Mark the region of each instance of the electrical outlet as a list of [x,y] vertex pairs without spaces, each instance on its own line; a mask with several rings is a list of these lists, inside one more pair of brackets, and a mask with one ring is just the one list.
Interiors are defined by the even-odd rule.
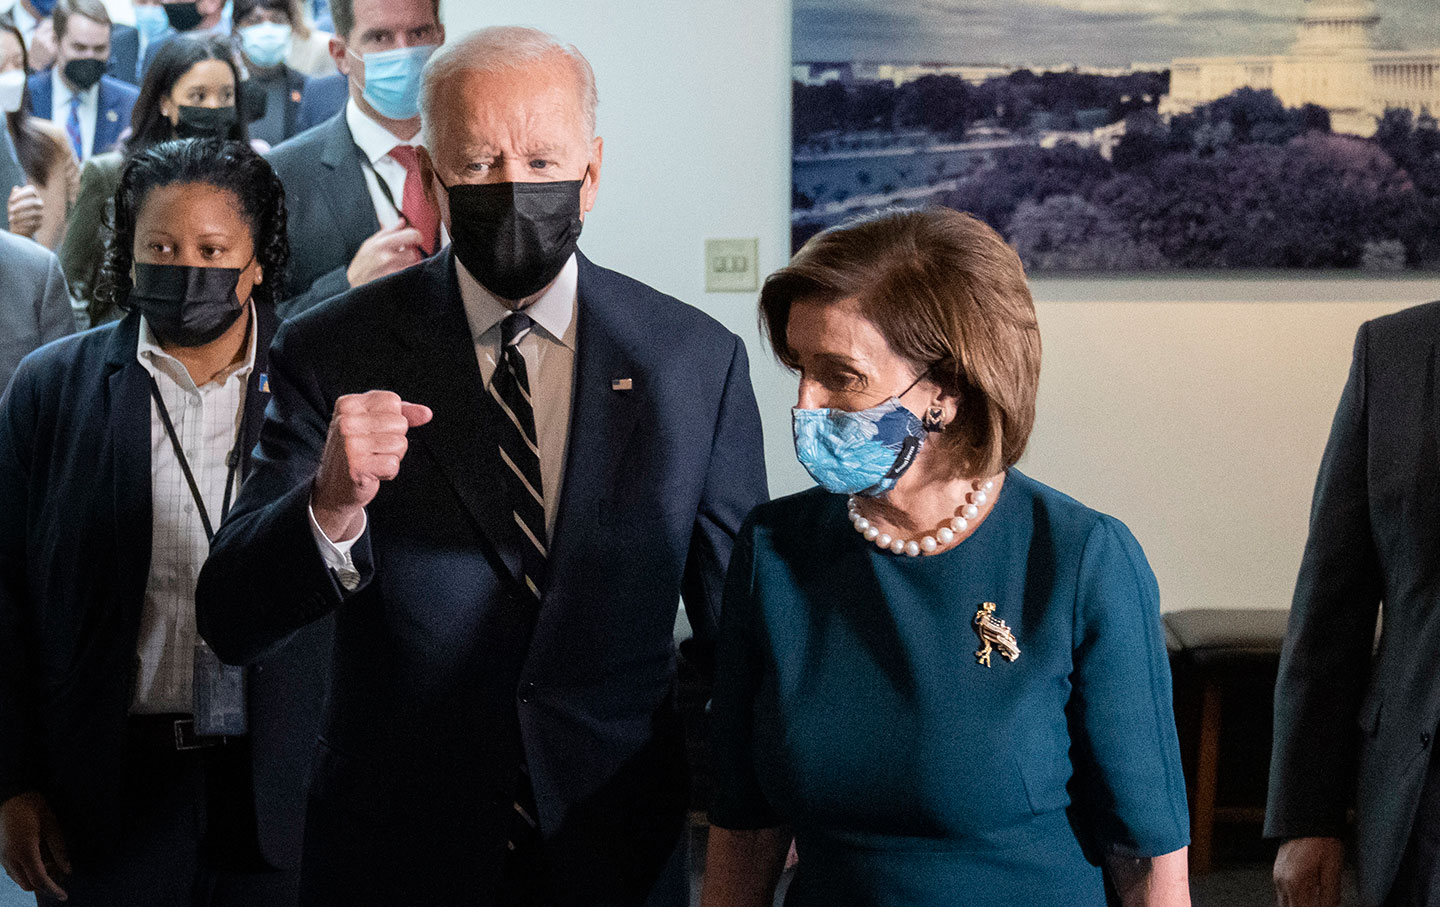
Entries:
[[753,292],[758,290],[758,238],[745,239],[706,239],[705,247],[706,292]]

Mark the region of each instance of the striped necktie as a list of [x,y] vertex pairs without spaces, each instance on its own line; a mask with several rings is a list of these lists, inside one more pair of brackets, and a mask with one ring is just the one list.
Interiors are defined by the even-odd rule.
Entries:
[[83,140],[78,113],[80,99],[78,95],[72,95],[69,104],[69,112],[65,128],[70,141],[75,153],[77,161],[83,159]]
[[[522,312],[512,312],[501,322],[501,359],[492,378],[490,392],[507,417],[500,431],[499,454],[506,467],[512,517],[520,530],[523,548],[521,561],[524,585],[534,598],[525,604],[538,612],[541,597],[546,549],[545,517],[537,438],[526,365],[517,345],[533,327],[533,320]],[[515,816],[508,845],[511,852],[523,847],[531,855],[538,844],[538,826],[535,798],[526,763],[522,756],[514,803]]]
[[526,365],[517,345],[533,327],[533,320],[522,312],[511,312],[501,324],[501,358],[491,382],[490,392],[507,417],[502,424],[499,440],[499,454],[506,467],[512,516],[522,536],[522,581],[538,606],[542,594],[546,547],[546,533],[543,489],[535,424]]

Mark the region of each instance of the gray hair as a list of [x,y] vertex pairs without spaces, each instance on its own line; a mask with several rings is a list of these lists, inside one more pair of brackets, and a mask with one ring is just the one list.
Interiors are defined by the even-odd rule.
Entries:
[[456,41],[446,43],[432,55],[424,70],[420,98],[423,141],[430,148],[433,127],[441,113],[436,107],[439,86],[465,73],[487,73],[516,68],[551,59],[559,59],[568,64],[575,78],[587,138],[595,137],[598,96],[592,67],[578,49],[541,30],[522,26],[495,26],[475,31]]

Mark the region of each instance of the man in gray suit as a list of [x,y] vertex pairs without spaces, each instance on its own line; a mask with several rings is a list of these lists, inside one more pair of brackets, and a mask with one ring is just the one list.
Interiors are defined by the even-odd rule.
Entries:
[[[1268,837],[1284,839],[1273,869],[1280,907],[1334,907],[1339,901],[1348,808],[1355,805],[1354,852],[1362,907],[1420,907],[1440,900],[1440,766],[1435,739],[1440,721],[1440,609],[1440,386],[1440,305],[1439,301],[1370,321],[1358,329],[1351,372],[1337,411],[1316,484],[1308,539],[1294,597],[1275,698],[1275,734],[1265,831]],[[1377,652],[1373,643],[1383,602],[1383,624]]]
[[55,254],[26,238],[0,230],[0,391],[5,388],[21,359],[39,346],[72,333],[74,326],[66,284]]

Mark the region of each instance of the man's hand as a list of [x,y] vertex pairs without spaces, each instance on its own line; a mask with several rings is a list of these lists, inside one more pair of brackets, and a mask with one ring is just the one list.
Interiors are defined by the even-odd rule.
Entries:
[[1339,903],[1344,853],[1343,842],[1337,837],[1303,837],[1286,840],[1279,848],[1273,871],[1273,876],[1279,907],[1335,907]]
[[32,237],[39,231],[42,221],[44,209],[44,202],[37,188],[29,184],[12,187],[7,206],[10,232],[27,237]]
[[46,17],[38,23],[29,46],[29,60],[31,72],[37,72],[49,68],[54,64],[57,53],[57,43],[51,17]]
[[0,864],[19,887],[28,892],[39,891],[59,900],[65,900],[69,897],[56,879],[70,874],[72,870],[59,824],[44,797],[36,791],[13,796],[0,805]]
[[380,482],[394,478],[408,449],[408,429],[427,424],[434,415],[427,406],[405,402],[395,393],[378,390],[360,394],[342,396],[336,402],[321,461],[312,492],[311,506],[317,523],[330,541],[345,541],[357,536],[363,523],[363,508],[376,496]]
[[364,241],[347,269],[346,275],[350,286],[355,287],[387,275],[397,272],[422,260],[424,256],[419,247],[422,240],[419,230],[409,227],[403,217],[395,226],[381,229]]

